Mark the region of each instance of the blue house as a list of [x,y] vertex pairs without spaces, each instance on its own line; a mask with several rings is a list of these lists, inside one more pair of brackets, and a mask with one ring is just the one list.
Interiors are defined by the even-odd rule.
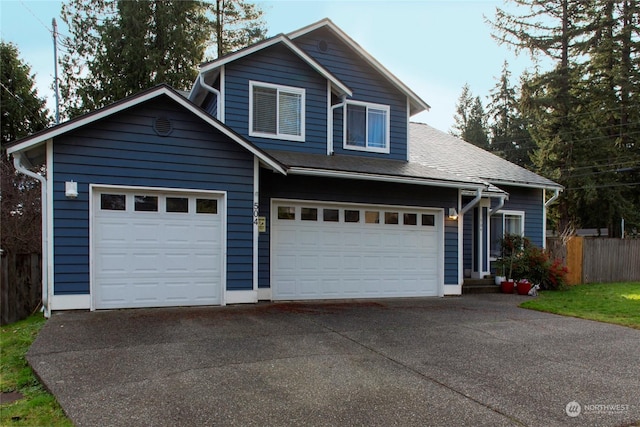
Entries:
[[33,175],[29,167],[46,164],[47,178],[38,176],[43,186],[43,299],[46,310],[93,309],[250,303],[262,300],[305,300],[460,295],[465,278],[489,275],[496,240],[506,231],[524,234],[543,247],[547,206],[559,194],[560,185],[426,125],[410,122],[410,118],[430,106],[328,19],[291,33],[279,35],[201,66],[199,75],[188,95],[162,85],[8,145],[19,171]]

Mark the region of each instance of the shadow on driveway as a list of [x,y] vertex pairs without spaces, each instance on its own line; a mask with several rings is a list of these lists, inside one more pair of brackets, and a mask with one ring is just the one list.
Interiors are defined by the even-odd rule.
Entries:
[[[640,420],[640,330],[519,309],[516,305],[526,297],[491,294],[458,297],[305,303],[267,303],[245,306],[56,313],[46,324],[26,357],[47,388],[53,392],[69,417],[78,426],[334,425],[435,426],[470,425],[476,426],[629,425]],[[565,409],[571,401],[581,406],[571,405],[571,418]]]

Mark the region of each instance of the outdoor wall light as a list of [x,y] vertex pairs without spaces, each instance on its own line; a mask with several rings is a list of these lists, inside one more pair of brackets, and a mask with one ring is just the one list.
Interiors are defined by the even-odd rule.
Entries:
[[449,208],[449,212],[448,215],[449,219],[454,220],[455,220],[458,218],[458,214],[456,208]]
[[74,199],[78,197],[77,182],[72,181],[69,181],[65,182],[65,195],[67,198]]

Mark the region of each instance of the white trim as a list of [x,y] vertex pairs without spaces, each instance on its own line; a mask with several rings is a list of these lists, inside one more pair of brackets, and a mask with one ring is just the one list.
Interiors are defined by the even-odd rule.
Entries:
[[226,79],[225,77],[226,73],[226,69],[224,65],[220,69],[220,88],[219,90],[221,99],[219,105],[218,117],[222,123],[226,123],[226,83]]
[[502,185],[518,187],[533,188],[554,190],[559,189],[563,189],[564,187],[557,185],[550,185],[540,184],[521,182],[517,182],[501,180],[482,178],[493,184],[497,186]]
[[95,298],[96,294],[95,289],[95,275],[96,273],[94,256],[96,243],[93,238],[94,228],[95,209],[94,204],[95,194],[111,190],[129,192],[136,191],[156,193],[168,193],[192,195],[206,194],[218,196],[220,200],[218,207],[218,211],[221,216],[221,241],[220,243],[222,248],[221,263],[220,305],[224,306],[226,302],[225,298],[227,283],[227,230],[228,214],[227,191],[215,190],[206,190],[183,188],[155,187],[147,186],[136,186],[101,184],[89,183],[89,254],[90,284],[90,311],[96,310]]
[[398,89],[409,97],[413,102],[417,108],[414,114],[430,109],[430,106],[417,95],[407,86],[389,71],[365,50],[338,27],[330,20],[325,18],[321,21],[290,33],[287,35],[290,39],[294,39],[326,26],[336,34],[358,54],[387,79]]
[[547,236],[546,238],[547,228],[547,203],[545,202],[546,194],[546,190],[542,188],[542,244],[542,248],[546,250],[546,244]]
[[484,187],[473,184],[455,183],[424,178],[402,177],[366,173],[317,169],[298,167],[291,167],[288,172],[291,175],[300,175],[338,178],[390,182],[408,184],[423,185],[448,188],[454,188],[458,189],[465,188],[471,188],[480,190]]
[[258,303],[258,292],[255,290],[247,291],[249,290],[227,290],[225,293],[226,304],[233,304],[254,303]]
[[[269,226],[272,234],[274,229],[274,224],[277,219],[277,214],[276,205],[281,204],[290,203],[296,205],[304,204],[309,205],[344,207],[355,207],[359,209],[382,209],[391,208],[401,210],[408,210],[433,213],[435,217],[435,224],[440,224],[438,243],[438,257],[439,261],[438,276],[438,296],[442,298],[445,294],[445,233],[445,217],[443,208],[433,207],[401,205],[378,203],[364,203],[342,202],[302,199],[272,198],[270,202],[270,222]],[[270,264],[269,273],[270,288],[269,289],[269,298],[264,299],[272,299],[271,297],[273,286],[273,245],[269,244],[269,255]],[[265,297],[268,292],[259,290],[257,290]],[[299,220],[298,215],[295,220]]]
[[462,190],[458,190],[458,197],[457,204],[458,206],[457,211],[459,212],[457,222],[458,220],[458,285],[462,286],[464,279],[464,253],[463,249],[464,241],[464,214],[460,214],[461,210],[462,202]]
[[[305,142],[306,116],[306,89],[302,88],[249,80],[249,114],[248,122],[249,136],[255,137],[275,139],[290,141]],[[276,90],[276,134],[254,131],[253,128],[254,109],[253,106],[254,88],[258,87],[272,89]],[[280,114],[279,101],[281,92],[300,96],[301,101],[300,122],[300,135],[286,134],[280,132]]]
[[334,112],[332,108],[331,101],[331,94],[332,96],[331,86],[330,82],[327,82],[327,138],[326,136],[327,144],[327,155],[331,155],[333,146],[333,114]]
[[272,295],[271,288],[258,288],[257,292],[258,300],[261,301],[271,301],[272,299]]
[[504,236],[505,224],[505,215],[518,216],[522,217],[521,218],[521,235],[524,236],[525,234],[525,211],[517,210],[500,210],[495,213],[498,214],[502,214],[502,228],[503,234]]
[[444,296],[462,295],[462,285],[458,284],[459,285],[449,285],[445,284],[444,287]]
[[47,199],[46,203],[47,207],[47,219],[46,228],[47,238],[47,259],[46,263],[47,267],[47,283],[48,301],[51,303],[55,288],[54,271],[54,184],[54,161],[53,140],[49,138],[46,142],[46,164],[47,170],[46,174],[47,188]]
[[[349,150],[382,153],[386,154],[390,153],[390,115],[391,113],[389,105],[378,104],[358,101],[349,100],[345,102],[343,121],[343,150]],[[348,122],[347,117],[347,110],[349,105],[365,107],[365,146],[361,147],[347,144],[347,126]],[[383,148],[377,147],[370,147],[369,144],[368,126],[369,122],[369,109],[379,110],[385,112],[385,145]]]
[[411,145],[410,143],[411,139],[410,130],[410,101],[408,96],[406,99],[406,134],[407,132],[406,144],[405,144],[407,152],[406,160],[410,163],[411,155],[410,157],[411,152],[410,149]]
[[254,157],[253,180],[253,187],[254,191],[253,198],[253,254],[252,266],[253,270],[252,274],[253,286],[254,291],[258,291],[258,257],[259,231],[258,227],[259,205],[259,161]]
[[90,294],[83,294],[79,295],[54,295],[52,301],[52,310],[87,310],[91,309],[92,302],[91,301],[92,299]]
[[333,85],[343,93],[352,96],[352,91],[336,77],[294,44],[287,36],[281,34],[270,39],[260,42],[249,47],[228,55],[204,65],[200,67],[200,72],[206,72],[250,55],[279,43],[282,43],[307,64],[326,79],[330,81]]
[[286,175],[285,168],[265,153],[243,138],[188,100],[167,86],[160,86],[141,95],[134,96],[126,100],[112,105],[56,126],[33,136],[24,138],[22,142],[6,149],[8,154],[29,149],[42,144],[47,140],[79,128],[160,96],[164,94],[228,137],[248,151],[259,158],[263,163],[281,174]]

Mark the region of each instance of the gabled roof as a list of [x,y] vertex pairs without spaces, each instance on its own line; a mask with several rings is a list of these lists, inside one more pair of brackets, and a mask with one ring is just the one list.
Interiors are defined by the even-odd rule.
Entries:
[[6,144],[8,154],[30,150],[43,144],[48,140],[92,123],[148,101],[159,97],[166,96],[198,117],[206,123],[222,133],[254,155],[262,162],[275,171],[286,174],[286,170],[283,165],[267,153],[254,145],[250,142],[194,104],[166,84],[162,84],[117,102],[105,107],[36,133],[22,139]]
[[286,35],[292,40],[322,28],[328,28],[340,38],[362,58],[367,62],[390,82],[395,87],[407,96],[410,100],[411,112],[411,116],[425,110],[429,110],[430,106],[379,62],[335,24],[330,19],[326,18],[315,23],[292,32]]
[[330,81],[340,94],[352,95],[352,90],[331,73],[323,67],[296,45],[284,34],[278,35],[232,53],[224,56],[213,61],[206,63],[200,65],[200,74],[205,73],[217,69],[222,66],[277,44],[282,44],[292,51],[296,55],[313,69],[325,78]]
[[462,178],[454,174],[421,164],[397,160],[393,160],[353,155],[339,155],[313,154],[297,152],[268,150],[269,154],[286,166],[289,175],[312,175],[316,176],[367,180],[447,187],[473,190],[480,189],[486,189],[487,185],[480,180],[469,178]]
[[421,164],[431,166],[450,173],[471,178],[483,180],[496,186],[505,185],[551,189],[562,189],[562,186],[552,181],[467,142],[425,124],[417,123],[410,123],[410,161]]

